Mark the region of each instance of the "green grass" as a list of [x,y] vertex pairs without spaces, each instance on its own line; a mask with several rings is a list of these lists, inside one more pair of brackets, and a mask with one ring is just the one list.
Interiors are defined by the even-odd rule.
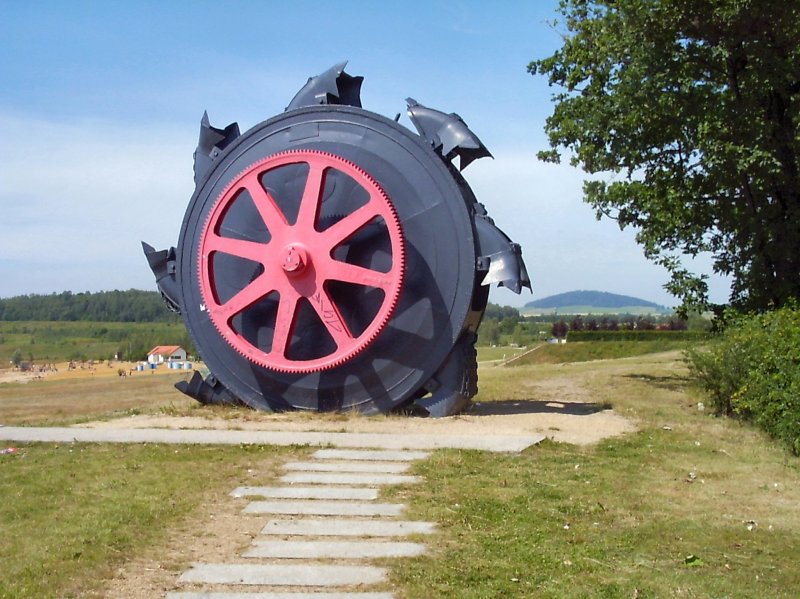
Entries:
[[392,489],[392,496],[411,505],[409,517],[436,521],[441,533],[428,541],[431,551],[392,570],[392,579],[409,598],[570,597],[796,597],[800,582],[796,561],[800,540],[800,462],[757,431],[728,420],[714,418],[696,408],[702,398],[693,389],[680,362],[656,356],[621,362],[529,366],[485,371],[480,401],[492,401],[520,395],[518,387],[532,380],[570,381],[596,402],[611,402],[617,411],[639,422],[640,432],[584,448],[547,441],[517,456],[465,451],[441,451],[414,467],[415,473],[425,477],[425,484]]
[[595,342],[569,342],[565,344],[546,344],[514,361],[511,365],[516,366],[528,364],[550,364],[580,362],[603,359],[618,359],[668,351],[678,349],[684,349],[687,345],[685,341],[659,340],[657,341],[617,341]]
[[29,444],[20,447],[18,454],[0,455],[0,488],[4,491],[0,506],[0,598],[85,597],[102,586],[122,563],[164,542],[172,530],[191,517],[206,502],[225,501],[227,493],[242,481],[248,468],[257,468],[266,475],[288,458],[305,450],[268,447],[184,447],[153,445]]
[[513,348],[509,346],[497,346],[493,347],[485,346],[480,346],[476,348],[477,350],[477,359],[479,362],[496,361],[500,361],[510,359],[526,350],[519,348]]

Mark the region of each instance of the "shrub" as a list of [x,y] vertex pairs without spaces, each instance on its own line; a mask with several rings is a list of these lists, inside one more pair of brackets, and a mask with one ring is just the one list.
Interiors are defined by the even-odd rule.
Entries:
[[793,306],[758,315],[729,316],[729,321],[723,333],[705,349],[689,350],[688,357],[690,367],[708,393],[713,407],[718,413],[735,416],[753,422],[774,437],[784,442],[796,454],[800,454],[800,308]]
[[705,339],[709,336],[704,331],[662,330],[596,330],[570,331],[567,339],[571,342],[583,341],[592,342],[611,341],[615,342],[624,341],[696,341]]

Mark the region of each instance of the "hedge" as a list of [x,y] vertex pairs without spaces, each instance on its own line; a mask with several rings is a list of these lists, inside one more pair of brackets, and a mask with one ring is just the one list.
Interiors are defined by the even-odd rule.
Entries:
[[640,341],[695,341],[708,339],[709,335],[706,331],[642,330],[620,330],[614,331],[598,330],[596,331],[570,331],[567,336],[567,340],[571,342]]
[[712,404],[718,413],[734,416],[752,422],[783,442],[796,454],[800,455],[800,308],[793,306],[758,315],[732,316],[722,335],[705,349],[693,349],[688,352],[690,366],[709,395]]

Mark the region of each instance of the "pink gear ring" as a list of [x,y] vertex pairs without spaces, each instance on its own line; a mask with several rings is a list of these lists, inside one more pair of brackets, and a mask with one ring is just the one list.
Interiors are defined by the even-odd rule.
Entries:
[[[333,368],[349,360],[375,340],[393,314],[403,282],[405,258],[403,233],[395,209],[385,192],[369,174],[353,163],[333,154],[312,150],[295,150],[276,154],[254,163],[233,179],[221,193],[210,212],[200,238],[198,267],[200,284],[204,305],[215,327],[230,346],[247,359],[266,368],[289,373],[309,373]],[[378,218],[383,220],[390,240],[391,266],[387,273],[336,260],[332,255],[335,249]],[[366,191],[369,199],[366,203],[323,231],[317,228],[326,174],[330,170],[342,171]],[[327,289],[327,282],[341,282],[383,290],[383,301],[371,321],[360,334],[354,336]],[[293,164],[308,165],[308,174],[295,223],[290,224],[274,199],[261,183],[261,177],[270,170]],[[307,301],[335,343],[336,349],[327,355],[305,360],[288,358],[301,301]],[[255,346],[231,325],[235,317],[267,296],[277,294],[279,299],[271,348],[267,352]],[[221,236],[220,231],[225,214],[244,189],[248,192],[270,235],[269,242],[262,243]],[[212,258],[216,251],[261,264],[264,271],[226,301],[219,302]]]

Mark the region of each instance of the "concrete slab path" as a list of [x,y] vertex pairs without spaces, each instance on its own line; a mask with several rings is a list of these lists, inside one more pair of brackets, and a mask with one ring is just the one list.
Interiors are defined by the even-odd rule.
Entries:
[[318,486],[309,487],[296,487],[292,486],[278,487],[243,486],[235,489],[229,494],[233,497],[239,498],[246,497],[256,497],[288,499],[323,499],[346,500],[375,500],[378,496],[378,488],[335,486]]
[[242,513],[253,514],[313,515],[340,516],[385,516],[394,517],[400,515],[405,506],[401,504],[373,503],[342,501],[330,502],[315,500],[297,501],[257,501],[249,503],[244,509]]
[[309,593],[303,592],[204,592],[171,592],[166,595],[166,599],[393,599],[392,593],[374,592],[313,592]]
[[243,553],[243,557],[253,558],[318,559],[326,558],[347,559],[395,558],[415,556],[423,554],[426,547],[420,543],[406,542],[378,541],[326,541],[256,540],[251,548]]
[[212,584],[262,585],[279,586],[315,587],[375,584],[386,580],[386,568],[369,566],[335,565],[323,563],[306,563],[297,565],[255,564],[220,564],[195,564],[180,576],[179,581]]
[[117,443],[213,444],[230,445],[251,444],[284,446],[299,445],[347,448],[362,448],[396,450],[421,450],[443,448],[470,449],[503,452],[518,452],[545,439],[543,435],[505,436],[485,435],[478,437],[414,434],[344,433],[261,431],[216,430],[204,429],[187,430],[179,429],[97,429],[73,427],[28,427],[0,426],[0,440],[20,442],[94,442]]
[[[183,586],[181,593],[170,593],[166,599],[374,599],[394,599],[392,593],[341,591],[348,587],[385,589],[388,582],[386,570],[369,562],[378,559],[400,559],[425,553],[425,544],[402,539],[410,535],[424,535],[434,533],[434,523],[398,520],[406,507],[402,504],[378,502],[379,486],[419,482],[420,477],[403,474],[410,466],[411,458],[420,459],[428,453],[373,449],[364,451],[324,449],[314,453],[309,461],[283,464],[282,486],[240,486],[229,494],[236,498],[264,497],[262,501],[251,501],[243,507],[244,517],[257,517],[264,514],[279,515],[284,517],[268,521],[249,547],[237,553],[247,562],[194,564],[180,576],[178,583]],[[236,587],[256,585],[286,587],[286,593],[264,592],[236,593]],[[315,593],[296,592],[305,587],[314,587]]]
[[354,461],[320,461],[316,462],[290,462],[284,465],[284,470],[290,471],[342,472],[400,474],[405,472],[410,468],[410,464],[406,463]]
[[353,460],[376,461],[412,461],[425,459],[429,456],[428,452],[415,451],[371,450],[324,449],[321,449],[314,452],[311,456],[315,459]]
[[302,472],[291,472],[280,477],[280,482],[287,483],[323,484],[327,485],[332,484],[357,485],[394,485],[409,484],[419,482],[420,478],[416,476],[397,474],[332,473]]
[[323,518],[315,519],[303,518],[305,519],[281,519],[268,521],[260,533],[264,535],[326,536],[359,537],[385,537],[406,536],[414,534],[431,534],[436,530],[433,523],[417,521],[391,521]]

